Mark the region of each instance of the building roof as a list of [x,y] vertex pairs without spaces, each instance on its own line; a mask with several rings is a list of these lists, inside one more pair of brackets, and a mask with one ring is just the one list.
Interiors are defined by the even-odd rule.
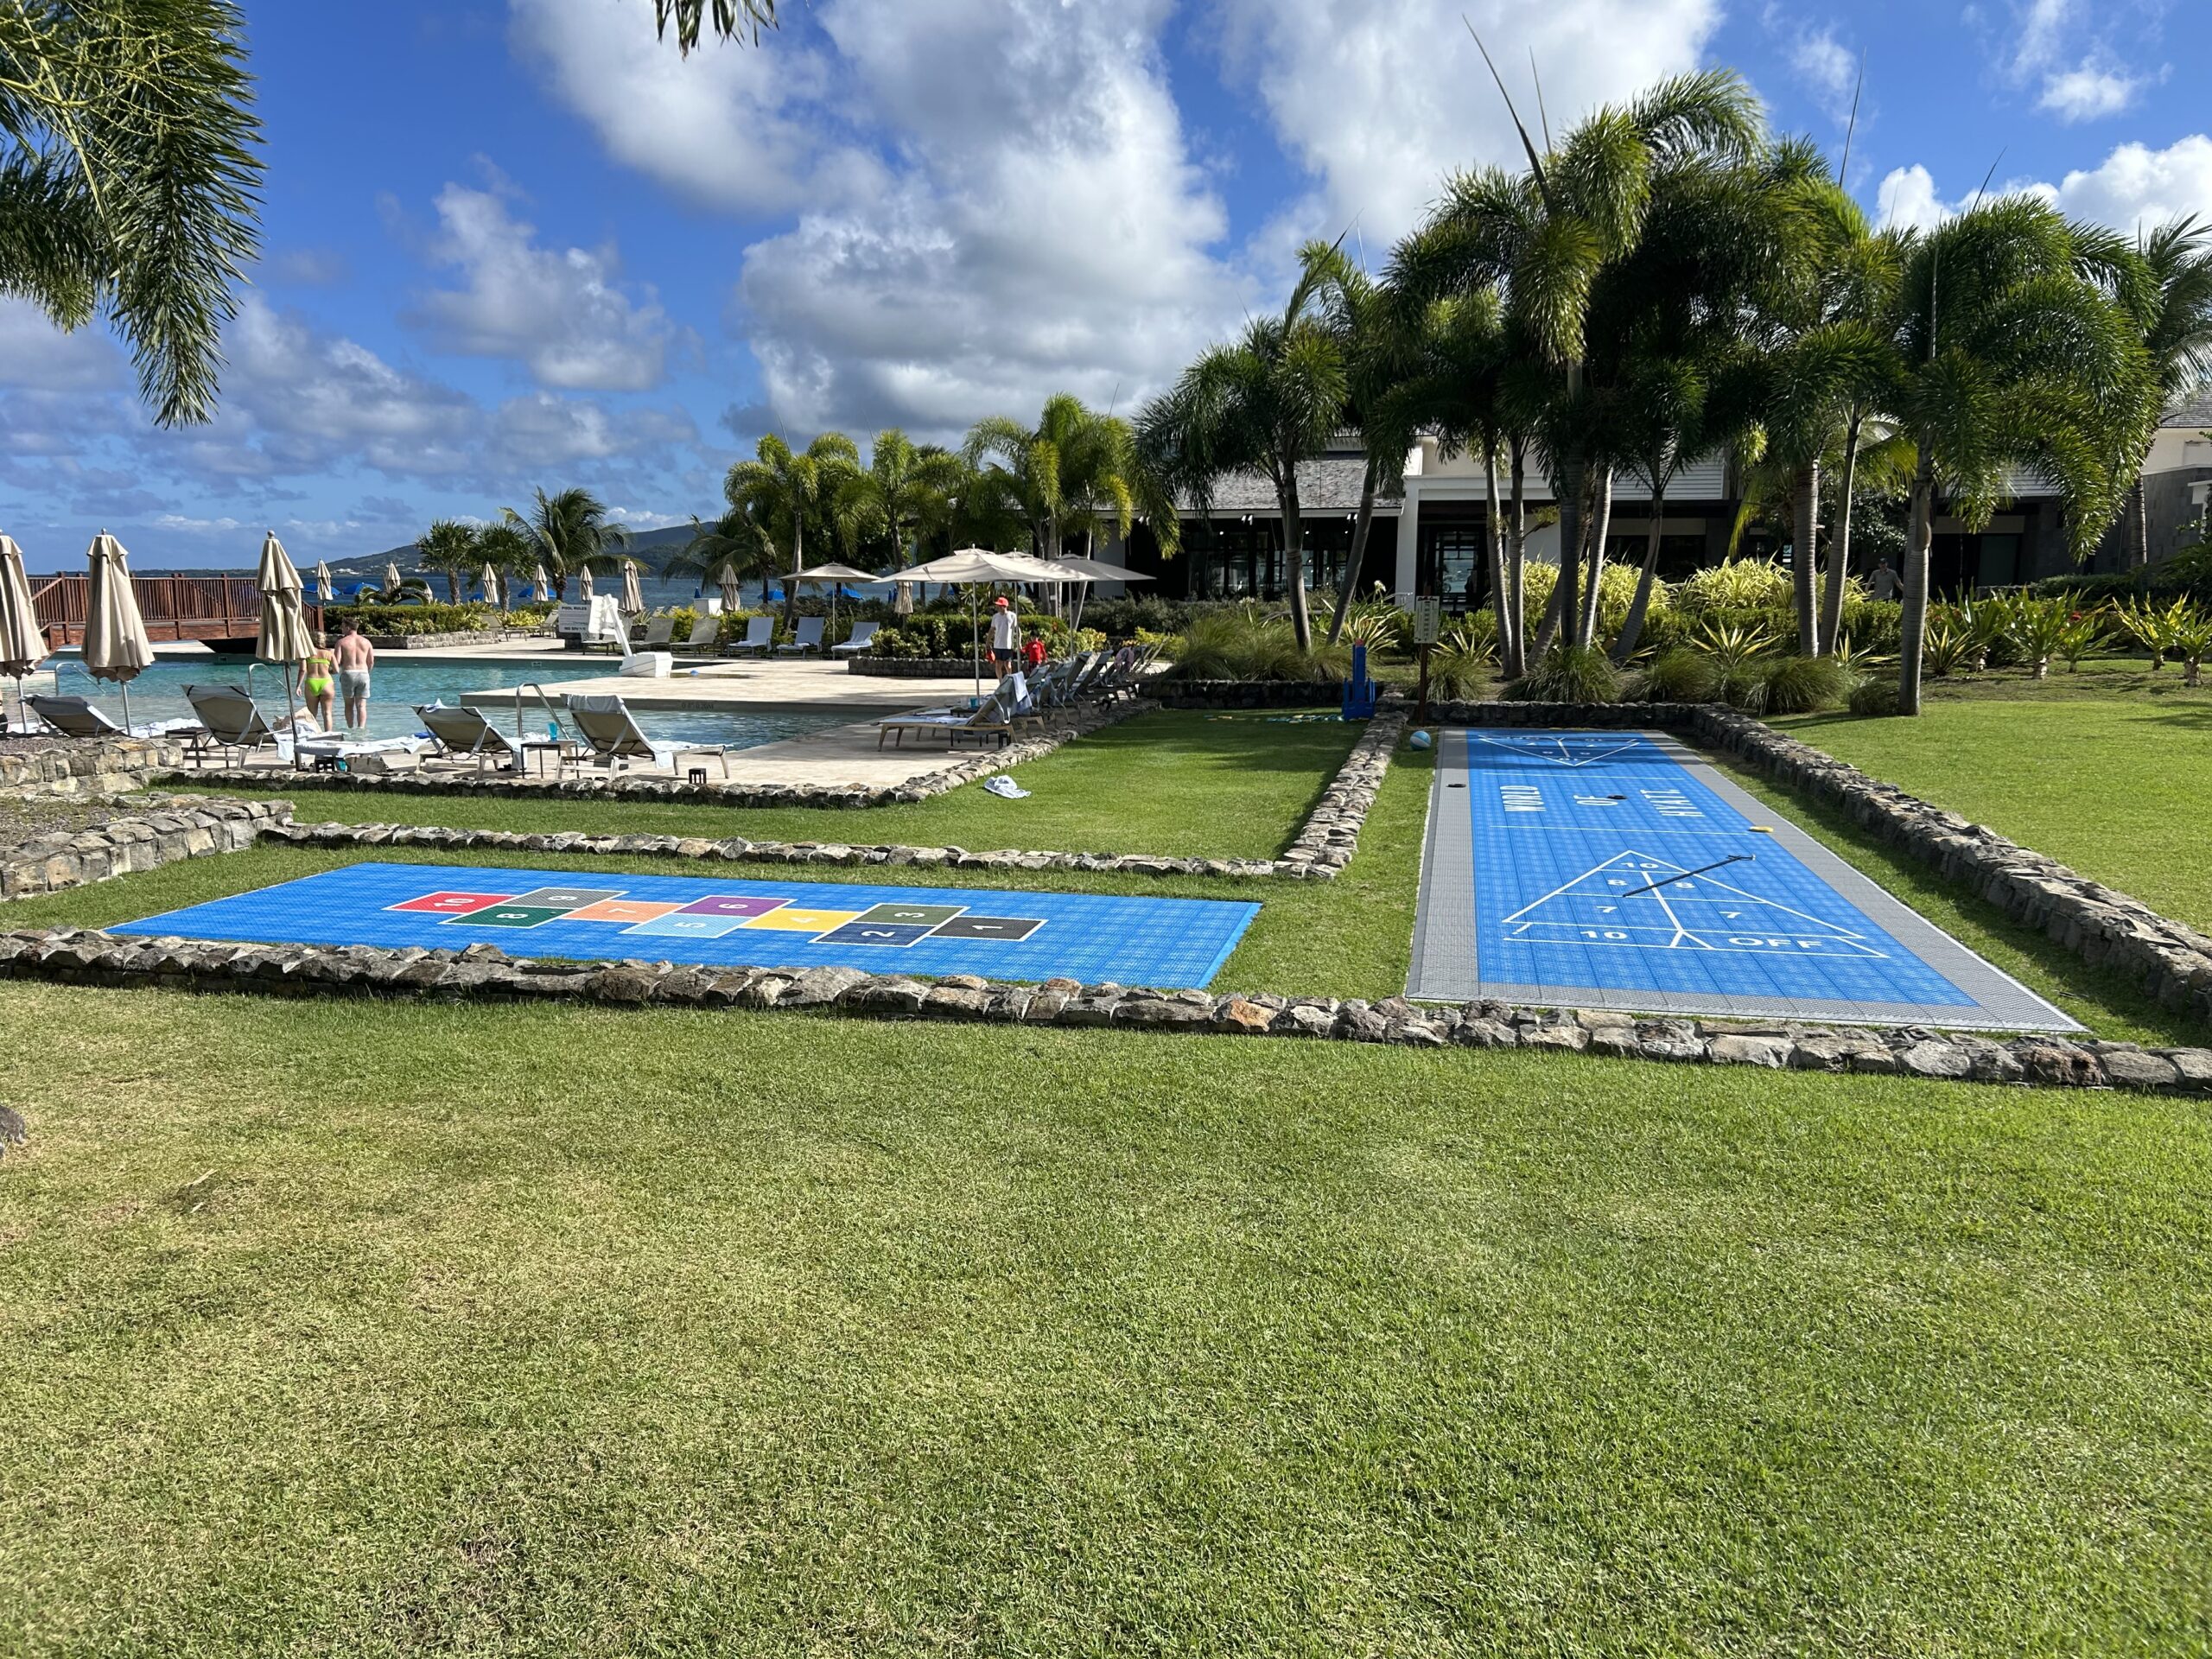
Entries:
[[2160,424],[2165,427],[2212,428],[2212,385],[2205,385],[2179,397],[2167,408]]
[[[1365,468],[1363,457],[1332,455],[1300,462],[1297,473],[1301,513],[1352,513],[1358,509]],[[1273,482],[1259,473],[1233,473],[1216,480],[1210,508],[1216,517],[1249,514],[1274,517],[1279,510]],[[1395,514],[1402,503],[1395,496],[1386,498],[1379,488],[1375,505],[1376,512]],[[1178,502],[1185,513],[1196,514],[1198,506],[1186,497]]]

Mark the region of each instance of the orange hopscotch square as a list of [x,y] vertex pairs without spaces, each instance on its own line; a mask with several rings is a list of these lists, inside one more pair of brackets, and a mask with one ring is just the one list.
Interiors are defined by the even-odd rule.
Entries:
[[824,910],[784,907],[750,919],[743,924],[744,930],[789,931],[812,933],[830,931],[854,918],[860,912]]
[[569,912],[562,919],[565,921],[597,922],[632,924],[652,920],[681,908],[679,904],[611,899],[603,900]]

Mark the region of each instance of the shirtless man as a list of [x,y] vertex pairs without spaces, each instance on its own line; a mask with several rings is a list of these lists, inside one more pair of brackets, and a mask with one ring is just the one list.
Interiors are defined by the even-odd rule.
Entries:
[[358,621],[347,620],[332,653],[337,667],[340,687],[343,696],[347,728],[357,730],[365,728],[372,671],[376,656],[372,646],[359,632]]

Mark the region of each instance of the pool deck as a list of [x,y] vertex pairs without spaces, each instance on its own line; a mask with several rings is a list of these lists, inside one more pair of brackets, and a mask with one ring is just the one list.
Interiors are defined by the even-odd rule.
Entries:
[[[903,679],[852,674],[845,663],[817,660],[687,664],[680,658],[671,677],[660,680],[601,673],[543,682],[548,696],[620,695],[633,710],[708,709],[736,714],[773,711],[845,712],[872,715],[938,706],[974,695],[973,677]],[[461,702],[486,709],[508,709],[537,702],[536,692],[517,688],[489,688],[462,693]],[[591,660],[571,654],[547,654],[548,664],[585,668]],[[615,660],[601,658],[594,666]]]

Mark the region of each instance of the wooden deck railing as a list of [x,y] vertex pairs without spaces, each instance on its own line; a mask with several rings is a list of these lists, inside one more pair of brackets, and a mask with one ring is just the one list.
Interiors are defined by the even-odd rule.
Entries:
[[[257,632],[262,598],[251,577],[176,575],[133,575],[134,592],[149,636],[156,640],[244,639]],[[82,644],[91,580],[85,575],[53,576],[33,587],[35,615],[53,647]],[[321,605],[310,601],[306,607],[309,626],[319,632],[323,626]]]

